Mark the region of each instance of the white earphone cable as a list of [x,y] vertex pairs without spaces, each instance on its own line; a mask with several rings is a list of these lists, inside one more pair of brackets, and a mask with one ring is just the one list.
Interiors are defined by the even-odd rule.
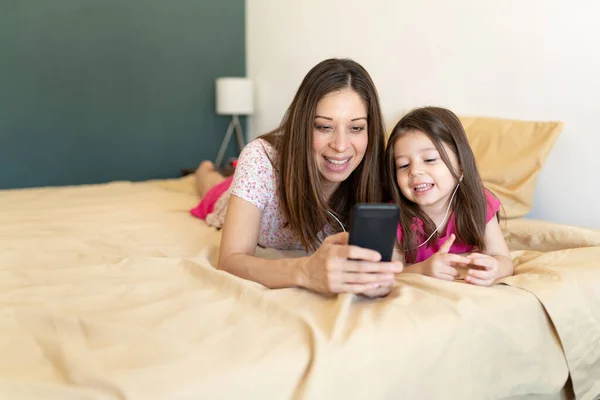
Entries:
[[338,222],[340,226],[343,230],[345,233],[346,231],[343,225],[339,219],[332,213],[328,210],[327,209],[327,213],[328,213]]
[[[416,249],[426,244],[434,235],[440,228],[442,226],[443,226],[447,217],[455,195],[457,191],[461,181],[462,181],[463,177],[461,176],[459,181],[456,186],[452,195],[448,206],[446,212],[442,221],[436,228],[432,234],[422,243],[416,247],[414,248]],[[328,210],[327,209],[327,213],[331,215],[338,223],[344,232],[346,232],[344,226],[338,218],[332,213]]]
[[449,203],[445,214],[444,217],[441,222],[436,228],[432,234],[422,243],[413,249],[416,249],[426,244],[434,235],[444,224],[447,217],[452,204],[453,199],[457,191],[461,181],[462,181],[462,175],[454,190]]

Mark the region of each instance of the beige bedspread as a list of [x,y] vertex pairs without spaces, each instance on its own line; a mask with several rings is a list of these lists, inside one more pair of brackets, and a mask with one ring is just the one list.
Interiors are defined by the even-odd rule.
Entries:
[[[566,398],[570,393],[569,371],[576,399],[592,399],[600,393],[600,232],[537,221],[513,220],[504,228],[517,266],[516,275],[491,288],[478,288],[459,282],[450,283],[410,274],[401,275],[390,297],[373,301],[350,295],[326,297],[298,289],[270,290],[213,269],[220,234],[187,213],[197,201],[189,177],[176,180],[7,191],[0,191],[0,399],[435,399]],[[279,256],[276,251],[261,251],[268,256]]]

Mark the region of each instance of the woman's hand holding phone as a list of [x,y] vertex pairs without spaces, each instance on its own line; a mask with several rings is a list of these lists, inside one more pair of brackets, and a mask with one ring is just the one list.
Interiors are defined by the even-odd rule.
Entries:
[[388,294],[395,280],[395,275],[403,271],[403,264],[399,262],[380,262],[382,256],[376,251],[348,244],[349,234],[344,232],[327,237],[319,248],[314,254],[307,258],[302,266],[299,281],[299,285],[314,291],[322,293],[348,293],[363,294],[369,297],[378,297]]

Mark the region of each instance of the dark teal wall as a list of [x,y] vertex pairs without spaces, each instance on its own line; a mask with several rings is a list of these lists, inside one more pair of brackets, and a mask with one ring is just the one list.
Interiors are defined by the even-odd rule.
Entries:
[[[203,159],[214,159],[229,121],[228,117],[215,115],[214,81],[217,76],[245,76],[245,0],[4,0],[0,4],[0,188],[96,183],[117,180],[140,180],[179,176],[181,168],[195,167]],[[237,150],[233,139],[228,155]]]

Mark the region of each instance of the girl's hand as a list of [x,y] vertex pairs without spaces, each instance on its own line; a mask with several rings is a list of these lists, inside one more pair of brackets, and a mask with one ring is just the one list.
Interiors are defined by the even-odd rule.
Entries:
[[481,286],[491,286],[498,277],[499,276],[500,264],[498,260],[494,257],[489,255],[478,253],[472,253],[466,257],[470,260],[470,264],[480,268],[470,268],[464,280],[468,283]]
[[348,245],[349,234],[344,232],[327,237],[317,251],[306,260],[300,269],[300,274],[298,280],[299,285],[319,293],[349,293],[364,294],[369,297],[378,297],[388,293],[395,279],[395,274],[400,273],[403,268],[402,262],[379,262],[381,255],[375,251],[355,246]]
[[457,254],[450,254],[449,251],[456,238],[456,237],[453,233],[443,244],[438,251],[424,262],[423,269],[423,274],[436,278],[444,280],[452,281],[458,277],[459,273],[455,267],[469,264],[472,261],[468,258]]

